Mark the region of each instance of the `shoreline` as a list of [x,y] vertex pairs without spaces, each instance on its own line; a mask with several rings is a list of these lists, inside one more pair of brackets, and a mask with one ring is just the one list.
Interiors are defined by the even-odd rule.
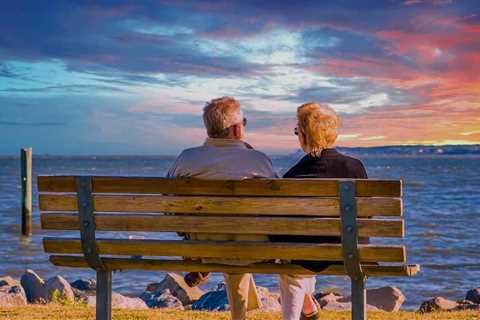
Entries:
[[[96,302],[96,279],[80,279],[70,282],[58,275],[45,280],[29,268],[18,280],[0,273],[0,308],[14,307],[19,308],[42,305],[46,306],[57,303],[68,306],[77,305],[93,307]],[[179,311],[228,311],[229,309],[225,286],[222,282],[213,290],[205,291],[198,287],[191,288],[185,283],[182,275],[177,273],[166,273],[165,277],[159,282],[154,282],[147,285],[141,294],[123,294],[113,291],[112,296],[112,307],[123,309],[173,309]],[[417,310],[406,310],[401,308],[406,299],[402,292],[396,287],[367,288],[367,312],[400,313],[398,312],[427,314],[441,311],[458,312],[475,310],[480,316],[480,287],[468,291],[462,300],[451,300],[438,296],[422,302]],[[323,311],[343,312],[351,310],[351,297],[342,295],[336,292],[326,291],[313,294]],[[281,312],[280,294],[263,287],[256,285],[262,305],[258,312]]]

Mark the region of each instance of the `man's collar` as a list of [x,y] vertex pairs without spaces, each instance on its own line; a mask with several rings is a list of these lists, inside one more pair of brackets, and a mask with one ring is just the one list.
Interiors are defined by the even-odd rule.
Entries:
[[221,147],[225,147],[238,148],[247,149],[248,148],[246,144],[242,140],[234,139],[214,138],[207,138],[205,141],[204,145],[206,146]]

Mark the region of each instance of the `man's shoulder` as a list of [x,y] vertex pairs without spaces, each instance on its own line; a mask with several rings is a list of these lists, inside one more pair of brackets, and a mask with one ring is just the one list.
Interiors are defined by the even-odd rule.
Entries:
[[246,149],[244,150],[253,156],[251,157],[256,157],[260,159],[271,161],[271,159],[264,153],[260,151],[252,149]]
[[[238,159],[242,159],[242,160],[245,164],[248,163],[252,166],[255,167],[272,167],[272,160],[264,153],[260,151],[252,149],[239,149],[235,154]],[[233,153],[232,156],[234,155]]]
[[202,146],[198,146],[187,148],[182,151],[181,152],[178,157],[183,157],[187,156],[191,154],[197,153],[203,151],[205,148],[205,146],[201,145]]

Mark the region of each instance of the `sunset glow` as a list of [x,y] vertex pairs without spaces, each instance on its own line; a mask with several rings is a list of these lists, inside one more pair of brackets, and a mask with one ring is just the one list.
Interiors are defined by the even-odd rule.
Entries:
[[41,153],[72,154],[175,154],[183,148],[201,143],[205,137],[200,113],[207,100],[228,94],[240,100],[249,119],[247,140],[256,147],[271,153],[289,153],[299,147],[294,132],[296,106],[309,101],[328,103],[341,115],[342,125],[339,146],[369,146],[415,144],[480,144],[480,4],[476,1],[344,1],[341,6],[330,2],[314,1],[202,2],[184,1],[129,2],[76,4],[72,2],[14,1],[1,5],[0,18],[0,135],[10,138],[0,146],[0,154],[14,154],[22,146],[31,146]]

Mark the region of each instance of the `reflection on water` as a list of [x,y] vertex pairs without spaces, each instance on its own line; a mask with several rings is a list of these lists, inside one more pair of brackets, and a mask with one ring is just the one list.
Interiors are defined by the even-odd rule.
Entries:
[[[480,158],[436,156],[432,157],[399,157],[363,158],[370,178],[395,179],[403,178],[405,187],[404,201],[407,235],[406,239],[408,262],[422,264],[422,272],[414,278],[370,278],[367,286],[374,287],[388,285],[398,286],[407,297],[406,308],[414,308],[423,300],[440,294],[452,299],[462,299],[467,290],[480,285],[480,250],[478,243],[480,204],[480,175],[477,170]],[[46,235],[66,234],[61,232],[48,232],[40,230],[36,191],[34,185],[34,223],[33,236],[28,239],[20,238],[20,176],[18,159],[0,159],[0,274],[20,276],[26,268],[33,268],[45,278],[59,273],[72,281],[80,277],[94,277],[93,271],[77,269],[58,268],[51,265],[42,249],[41,238]],[[34,176],[41,174],[78,174],[162,176],[173,159],[157,158],[96,158],[85,159],[56,159],[34,158]],[[123,292],[139,292],[150,282],[159,280],[161,273],[145,271],[131,271],[114,274],[114,289]],[[344,277],[323,277],[318,277],[317,286],[319,290],[333,287],[345,292],[349,289],[349,281]],[[275,275],[258,275],[257,284],[277,289],[277,280]],[[280,174],[293,164],[292,159],[274,159],[275,167]],[[217,273],[206,287],[211,287],[223,278]],[[132,236],[145,236],[151,238],[151,234],[136,233]],[[176,238],[174,234],[163,234],[164,238]]]

